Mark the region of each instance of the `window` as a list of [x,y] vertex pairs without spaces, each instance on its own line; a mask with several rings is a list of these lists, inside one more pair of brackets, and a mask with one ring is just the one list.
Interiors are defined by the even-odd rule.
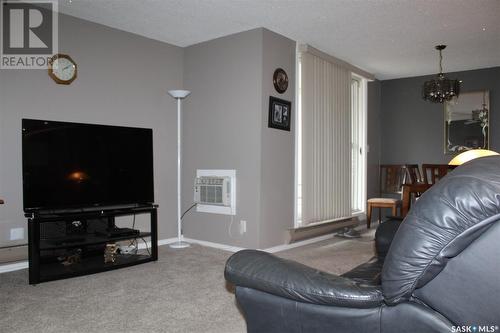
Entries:
[[306,51],[298,53],[297,70],[296,155],[296,209],[295,214],[297,227],[318,223],[327,222],[349,218],[354,214],[363,214],[366,197],[366,79],[353,74],[342,64]]

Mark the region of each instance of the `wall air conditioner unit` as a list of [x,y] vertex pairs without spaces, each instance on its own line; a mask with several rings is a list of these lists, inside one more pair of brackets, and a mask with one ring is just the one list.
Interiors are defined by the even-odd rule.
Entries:
[[231,205],[231,181],[230,177],[213,177],[215,176],[207,177],[202,177],[196,178],[195,183],[195,202],[199,204],[215,205],[222,206],[226,206],[226,207]]
[[197,205],[197,212],[203,212],[230,215],[236,215],[236,180],[235,178],[236,174],[235,170],[197,170],[197,173],[194,185],[194,200]]

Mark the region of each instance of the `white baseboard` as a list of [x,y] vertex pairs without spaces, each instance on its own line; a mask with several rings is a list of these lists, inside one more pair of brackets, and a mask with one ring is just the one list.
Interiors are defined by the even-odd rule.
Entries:
[[[177,241],[177,238],[167,238],[169,239],[164,239],[158,240],[158,246],[168,245]],[[146,243],[140,241],[138,239],[138,249],[146,249],[146,244],[147,243],[148,248],[152,247],[151,246],[151,241],[147,241]]]
[[26,260],[24,261],[22,261],[9,264],[0,265],[0,274],[19,270],[28,268],[28,261]]
[[334,234],[327,234],[329,235],[324,235],[312,238],[309,239],[288,244],[284,244],[265,249],[261,250],[270,253],[274,253],[299,247],[307,245],[325,240],[330,239],[334,237]]
[[204,246],[215,248],[231,252],[237,252],[244,249],[244,248],[227,245],[223,244],[206,241],[193,239],[189,238],[184,238],[185,241],[189,243],[193,243],[198,244]]
[[[177,238],[175,237],[171,238],[158,240],[158,246],[168,245],[169,244],[173,243],[177,241]],[[150,242],[149,243],[150,245]]]
[[[236,252],[244,249],[244,248],[232,246],[224,244],[207,241],[200,240],[189,238],[182,237],[182,240],[188,243],[198,244],[203,246],[215,248],[223,250],[230,252]],[[170,238],[164,239],[158,241],[158,246],[167,245],[175,242],[179,239],[175,238]],[[146,247],[144,242],[140,242],[138,248],[141,249],[145,249]],[[149,248],[152,245],[149,241],[147,243]]]
[[[274,253],[307,245],[333,238],[335,234],[331,234],[327,235],[324,235],[293,243],[289,244],[284,244],[260,250],[270,253]],[[231,252],[237,252],[246,248],[239,247],[223,244],[212,242],[194,239],[188,238],[183,238],[183,240],[189,243],[193,243],[209,247],[220,249]],[[178,240],[175,237],[174,241]],[[173,241],[169,241],[170,244]]]

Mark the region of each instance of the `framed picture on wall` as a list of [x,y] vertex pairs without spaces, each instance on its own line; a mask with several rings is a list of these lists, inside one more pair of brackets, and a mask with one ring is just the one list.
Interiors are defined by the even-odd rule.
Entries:
[[274,97],[270,95],[269,102],[269,106],[268,127],[271,128],[282,129],[280,130],[290,131],[291,113],[291,102]]

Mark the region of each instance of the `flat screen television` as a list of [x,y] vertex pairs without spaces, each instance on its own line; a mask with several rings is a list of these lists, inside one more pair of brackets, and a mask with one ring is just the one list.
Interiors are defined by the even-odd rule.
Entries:
[[150,204],[154,202],[153,157],[153,148],[152,129],[87,124],[27,119],[22,119],[23,206],[26,213],[36,210],[59,210],[124,205],[124,206]]

